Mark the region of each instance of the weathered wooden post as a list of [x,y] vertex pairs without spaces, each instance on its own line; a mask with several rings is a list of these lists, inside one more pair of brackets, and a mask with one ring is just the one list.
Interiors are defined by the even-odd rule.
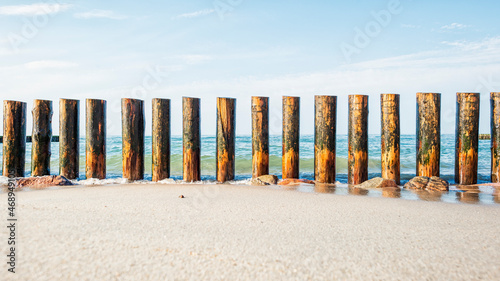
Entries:
[[65,99],[60,99],[59,110],[59,174],[69,179],[77,179],[79,176],[79,106],[79,100]]
[[283,128],[282,135],[283,133],[282,142],[282,179],[291,178],[299,178],[299,149],[300,127],[300,97],[293,97],[285,96],[282,98],[283,106]]
[[86,101],[86,178],[88,179],[93,178],[102,179],[106,178],[106,100],[88,99]]
[[152,181],[159,181],[170,177],[170,138],[171,134],[170,125],[170,99],[162,99],[156,98],[152,100],[152,113],[153,117],[152,122]]
[[456,151],[455,158],[455,183],[467,185],[477,183],[478,155],[479,118],[479,109],[480,93],[457,93],[456,130],[456,142],[455,147]]
[[145,131],[144,116],[144,104],[143,100],[122,98],[122,159],[123,177],[130,181],[141,180],[144,178],[144,135]]
[[269,112],[268,97],[254,97],[252,99],[252,177],[258,177],[262,175],[267,175],[269,172]]
[[216,177],[218,182],[225,182],[234,179],[235,167],[235,117],[236,99],[230,98],[217,98],[217,118],[216,159]]
[[491,182],[496,183],[500,182],[500,92],[491,92],[490,95],[490,99],[491,117],[490,121],[491,131]]
[[400,182],[400,129],[399,112],[400,96],[397,94],[381,94],[381,177],[387,179],[393,179],[399,186]]
[[315,139],[314,168],[315,180],[319,183],[335,183],[336,177],[336,118],[337,96],[315,96]]
[[200,98],[183,97],[183,180],[187,182],[199,181],[201,178],[200,146],[201,142],[200,135]]
[[368,115],[369,111],[368,108],[368,95],[349,95],[349,118],[348,141],[348,184],[356,185],[368,180]]
[[33,119],[32,142],[32,151],[31,176],[39,176],[50,175],[50,163],[51,149],[50,147],[52,135],[52,101],[48,100],[34,100],[33,110],[32,111]]
[[26,111],[27,105],[25,102],[5,100],[3,110],[4,117],[3,118],[3,176],[10,177],[24,177],[25,169],[26,139]]
[[439,169],[440,165],[440,100],[441,94],[437,93],[416,93],[417,105],[416,140],[416,156],[417,154],[416,173],[417,176],[426,176],[428,177],[435,176],[439,177],[440,173]]

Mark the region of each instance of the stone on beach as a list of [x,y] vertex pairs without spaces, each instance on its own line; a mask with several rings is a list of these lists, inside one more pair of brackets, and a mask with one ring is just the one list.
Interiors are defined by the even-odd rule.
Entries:
[[403,188],[412,189],[428,190],[441,191],[448,191],[449,189],[449,184],[447,181],[435,176],[428,178],[430,177],[421,176],[417,176],[412,179],[405,184]]
[[73,183],[63,176],[57,176],[53,175],[51,176],[31,177],[18,179],[17,182],[17,186],[20,187],[35,187],[56,186],[62,186],[73,185]]
[[315,184],[315,182],[311,180],[303,179],[294,179],[288,178],[290,179],[285,179],[279,182],[279,185],[292,185],[307,184]]
[[275,175],[263,175],[256,178],[253,178],[251,182],[252,185],[276,185],[278,181],[278,177]]
[[380,177],[376,177],[374,178],[366,181],[360,184],[356,185],[357,188],[362,188],[366,189],[375,188],[394,187],[398,187],[398,186],[394,180],[390,179],[385,179]]

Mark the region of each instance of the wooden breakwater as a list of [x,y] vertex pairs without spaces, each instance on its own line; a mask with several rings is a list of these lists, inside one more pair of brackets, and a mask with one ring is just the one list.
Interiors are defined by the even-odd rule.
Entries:
[[[60,174],[70,179],[79,178],[79,100],[60,99],[59,138],[52,137],[52,101],[35,99],[32,112],[33,123],[32,134],[32,175],[45,175],[50,173],[50,141],[60,141]],[[472,184],[477,183],[479,102],[479,93],[457,93],[455,176],[455,181],[460,184]],[[416,93],[416,100],[416,176],[439,176],[440,150],[441,97],[439,93]],[[314,177],[318,183],[336,183],[336,144],[337,96],[316,96],[314,103]],[[145,128],[144,101],[135,99],[122,99],[122,157],[123,177],[132,180],[144,179],[144,154]],[[349,95],[348,138],[348,184],[358,184],[368,179],[368,120],[369,108],[367,95]],[[25,168],[27,107],[25,102],[4,101],[3,162],[3,175],[23,176]],[[398,94],[380,94],[381,128],[381,165],[382,177],[400,182],[400,102]],[[103,179],[106,175],[106,100],[87,99],[85,103],[86,116],[85,177]],[[222,183],[235,178],[236,98],[217,98],[216,163],[216,180]],[[188,182],[201,180],[200,98],[182,97],[183,146],[183,180]],[[171,120],[169,99],[153,99],[152,130],[152,168],[153,182],[170,177],[170,134]],[[300,97],[283,97],[282,178],[299,178]],[[269,173],[269,99],[265,97],[251,97],[252,125],[252,178]],[[500,93],[491,93],[491,182],[500,182]]]

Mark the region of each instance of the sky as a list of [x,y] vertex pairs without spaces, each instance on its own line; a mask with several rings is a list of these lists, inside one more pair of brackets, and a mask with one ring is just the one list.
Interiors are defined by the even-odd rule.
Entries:
[[251,135],[251,96],[268,96],[270,100],[270,134],[281,135],[282,96],[301,96],[301,135],[314,134],[314,95],[334,95],[338,97],[337,134],[347,134],[348,94],[369,94],[369,134],[380,134],[380,93],[397,93],[401,95],[401,134],[415,134],[416,92],[437,92],[442,94],[441,127],[442,134],[454,134],[455,126],[456,92],[481,92],[480,133],[489,133],[489,92],[500,90],[500,1],[428,1],[424,0],[354,1],[272,1],[240,0],[146,1],[74,1],[52,0],[48,1],[2,0],[0,4],[0,96],[2,100],[20,100],[28,103],[27,128],[30,136],[32,120],[31,110],[34,99],[49,99],[54,102],[53,133],[58,134],[59,98],[80,99],[81,135],[85,134],[85,98],[107,99],[107,135],[121,135],[120,98],[137,98],[145,101],[146,135],[151,135],[151,99],[156,98],[170,98],[172,107],[171,127],[173,136],[182,134],[182,96],[201,97],[201,126],[203,135],[214,135],[216,128],[216,97],[232,97],[237,99],[236,128],[238,135]]

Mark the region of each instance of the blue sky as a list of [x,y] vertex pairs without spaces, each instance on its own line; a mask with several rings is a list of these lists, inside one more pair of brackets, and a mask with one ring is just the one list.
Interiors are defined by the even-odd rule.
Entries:
[[[144,98],[146,105],[147,135],[151,134],[151,99],[157,97],[172,98],[172,134],[181,134],[181,96],[193,96],[202,98],[202,134],[215,134],[215,101],[218,96],[237,97],[237,134],[250,134],[250,95],[270,96],[270,130],[272,134],[281,134],[281,95],[301,96],[301,133],[313,134],[313,95],[338,95],[338,134],[347,134],[347,94],[368,94],[370,101],[369,133],[378,134],[380,130],[380,93],[401,93],[401,133],[415,134],[415,93],[420,92],[442,92],[442,133],[455,133],[455,92],[481,92],[481,111],[480,132],[489,132],[489,91],[500,91],[500,5],[498,1],[419,1],[415,0],[365,1],[260,1],[240,0],[174,1],[15,1],[1,0],[0,7],[0,98],[26,101],[30,110],[34,98],[54,100],[53,132],[58,134],[58,98],[81,99],[82,134],[84,134],[84,98],[100,98],[108,100],[108,135],[119,135],[121,131],[120,112],[120,97]],[[31,114],[28,114],[28,130],[31,130]]]

